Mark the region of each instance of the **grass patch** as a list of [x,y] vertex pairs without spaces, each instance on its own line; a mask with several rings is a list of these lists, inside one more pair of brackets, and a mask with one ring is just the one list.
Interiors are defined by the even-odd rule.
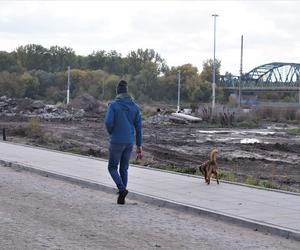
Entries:
[[244,179],[243,183],[250,185],[259,186],[260,183],[259,180],[256,179],[252,177],[246,177],[248,178]]
[[280,189],[280,186],[277,184],[271,181],[267,180],[262,180],[264,181],[259,181],[259,186],[261,186],[267,188],[276,189]]
[[72,146],[74,147],[69,147],[64,150],[67,152],[68,152],[76,154],[83,154],[83,153],[80,146]]
[[249,120],[247,121],[243,121],[234,123],[234,127],[239,128],[257,128],[258,126],[259,125],[255,122],[253,121],[249,121]]
[[288,134],[293,135],[300,135],[300,127],[297,128],[291,129],[290,128],[287,132]]
[[242,181],[244,183],[250,185],[262,187],[266,188],[275,189],[280,189],[288,191],[290,191],[292,190],[288,187],[282,186],[272,181],[268,180],[260,180],[252,177],[248,177]]
[[130,159],[130,164],[139,165],[143,166],[147,166],[148,164],[148,162],[142,159],[143,160],[138,159],[140,160],[133,159],[131,161]]
[[200,128],[219,128],[220,126],[219,124],[215,123],[211,123],[207,121],[202,121],[198,123],[194,123],[190,124],[191,127]]
[[229,181],[236,182],[238,179],[236,174],[231,171],[224,171],[220,170],[218,175],[219,177],[219,179],[221,179]]
[[222,179],[227,181],[236,182],[240,183],[254,186],[281,190],[293,192],[300,192],[300,190],[295,188],[289,187],[290,186],[280,184],[270,180],[260,180],[255,178],[251,176],[245,177],[247,178],[240,177],[236,174],[230,171],[220,171],[219,175],[219,179]]

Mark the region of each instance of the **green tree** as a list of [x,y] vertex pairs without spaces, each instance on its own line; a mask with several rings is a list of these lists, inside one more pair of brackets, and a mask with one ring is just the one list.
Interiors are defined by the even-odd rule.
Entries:
[[17,48],[15,52],[18,63],[20,66],[28,70],[38,69],[47,70],[48,70],[50,55],[48,50],[42,46],[40,45],[32,44],[28,44],[30,45],[21,46]]
[[108,100],[113,99],[116,95],[116,84],[119,82],[120,78],[119,76],[111,74],[105,79],[104,84],[104,99]]
[[195,88],[191,95],[191,99],[193,102],[200,103],[206,103],[210,101],[211,93],[211,84],[207,82],[203,82],[205,83],[201,83],[195,87]]
[[4,51],[0,51],[0,71],[16,72],[20,72],[21,70],[21,69],[17,63],[17,61],[13,53],[9,53]]
[[5,95],[9,97],[20,97],[20,98],[25,96],[26,87],[26,83],[24,81],[20,80],[20,76],[19,76],[15,73],[10,73],[6,71],[2,71],[1,73],[0,71],[0,96]]
[[67,47],[51,46],[49,51],[50,59],[48,70],[53,72],[58,71],[62,71],[66,70],[68,66],[75,68],[77,67],[77,60],[76,55],[72,48]]
[[156,95],[158,100],[163,100],[167,101],[176,100],[177,96],[177,79],[176,70],[172,71],[170,71],[163,76],[159,78],[159,88],[156,89]]
[[[78,69],[72,69],[70,72],[70,79],[71,83],[70,90],[70,96],[73,98],[79,94],[87,91],[87,90],[89,86],[89,82],[90,76],[89,71],[82,70]],[[67,72],[65,72],[65,87],[67,83]]]
[[[213,59],[209,59],[203,62],[203,68],[201,73],[200,76],[202,82],[212,82],[213,64]],[[221,61],[220,61],[216,59],[216,71],[215,69],[216,77],[216,84],[219,81],[220,75]]]
[[123,75],[124,73],[124,66],[123,59],[121,56],[121,54],[114,50],[113,50],[109,52],[108,52],[105,58],[105,65],[104,70],[109,73],[120,75]]
[[181,98],[183,101],[187,101],[191,102],[198,101],[194,99],[199,95],[195,95],[195,91],[201,88],[199,88],[200,82],[200,78],[197,67],[196,67],[191,64],[186,64],[176,67],[172,67],[165,75],[161,77],[161,81],[163,84],[168,86],[168,91],[170,91],[168,94],[168,100],[169,98],[176,99],[177,97],[177,92],[178,72],[180,69],[181,75]]
[[105,66],[106,62],[106,54],[105,50],[102,50],[94,52],[92,54],[88,55],[87,60],[87,66],[89,69],[96,70],[101,69],[103,70]]
[[105,72],[102,70],[94,70],[96,71],[91,71],[91,75],[89,87],[87,92],[91,95],[98,99],[104,99],[104,84],[109,74]]
[[191,64],[186,64],[179,67],[178,66],[178,70],[180,70],[181,74],[182,92],[182,96],[183,100],[190,101],[196,101],[194,100],[193,100],[194,92],[199,84],[200,84],[200,76],[199,76],[197,67],[195,67]]
[[51,72],[49,72],[42,70],[34,70],[30,72],[30,74],[38,79],[39,85],[37,94],[39,98],[45,98],[46,96],[46,92],[48,88],[55,85],[55,74]]
[[158,81],[158,70],[156,66],[153,62],[147,62],[141,70],[138,75],[135,76],[135,83],[140,93],[143,93],[144,98],[149,97],[147,98],[158,100],[159,95],[158,94],[159,90]]
[[[206,92],[205,93],[205,96],[199,93],[199,98],[205,102],[207,102],[211,100],[211,88],[213,69],[213,59],[209,59],[203,62],[203,67],[202,71],[200,75],[200,79],[202,88],[202,93]],[[221,61],[220,61],[216,59],[215,69],[216,79],[215,77],[216,85],[216,99],[218,102],[222,102],[226,101],[225,93],[224,93],[223,89],[219,88],[218,84],[220,77]]]
[[77,64],[78,68],[83,69],[88,69],[88,57],[79,55],[77,55]]
[[134,76],[138,74],[143,68],[147,63],[151,62],[155,64],[157,69],[158,74],[166,72],[168,67],[167,66],[164,59],[162,59],[158,53],[157,53],[152,49],[148,49],[142,50],[144,49],[138,49],[137,51],[133,51],[129,52],[129,53],[125,59],[125,72]]
[[38,96],[39,84],[38,78],[31,75],[27,72],[26,72],[19,76],[18,81],[18,82],[20,85],[23,84],[25,85],[25,97],[28,97],[33,99],[37,97]]

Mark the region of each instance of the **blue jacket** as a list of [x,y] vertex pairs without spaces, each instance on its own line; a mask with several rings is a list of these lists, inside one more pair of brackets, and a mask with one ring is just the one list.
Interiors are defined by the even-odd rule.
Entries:
[[141,147],[142,143],[142,127],[141,116],[139,108],[133,100],[130,95],[126,94],[120,94],[110,103],[105,117],[105,123],[106,129],[110,136],[110,143],[123,144],[134,144],[134,133],[136,136],[136,145]]

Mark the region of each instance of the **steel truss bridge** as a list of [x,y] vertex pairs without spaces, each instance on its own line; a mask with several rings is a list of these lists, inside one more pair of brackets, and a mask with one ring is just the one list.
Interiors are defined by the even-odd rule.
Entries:
[[265,64],[257,67],[253,69],[249,72],[241,76],[234,76],[230,74],[221,76],[218,84],[217,82],[217,86],[224,89],[233,90],[238,90],[239,88],[243,91],[300,91],[300,64],[294,63],[290,63],[272,62],[274,63]]

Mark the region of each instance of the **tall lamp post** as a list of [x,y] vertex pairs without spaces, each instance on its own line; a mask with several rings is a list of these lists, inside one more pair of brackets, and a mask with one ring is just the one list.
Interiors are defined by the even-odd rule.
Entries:
[[214,17],[214,44],[213,65],[213,72],[212,79],[213,77],[212,86],[212,108],[214,111],[215,105],[215,85],[216,71],[215,58],[216,42],[216,17],[218,17],[218,15],[216,14],[211,15]]
[[177,111],[179,114],[180,110],[180,95],[181,81],[181,72],[182,71],[178,70],[178,79],[177,77],[178,83],[178,94],[177,107]]
[[67,88],[67,104],[69,104],[70,96],[70,66],[68,66],[68,73]]

